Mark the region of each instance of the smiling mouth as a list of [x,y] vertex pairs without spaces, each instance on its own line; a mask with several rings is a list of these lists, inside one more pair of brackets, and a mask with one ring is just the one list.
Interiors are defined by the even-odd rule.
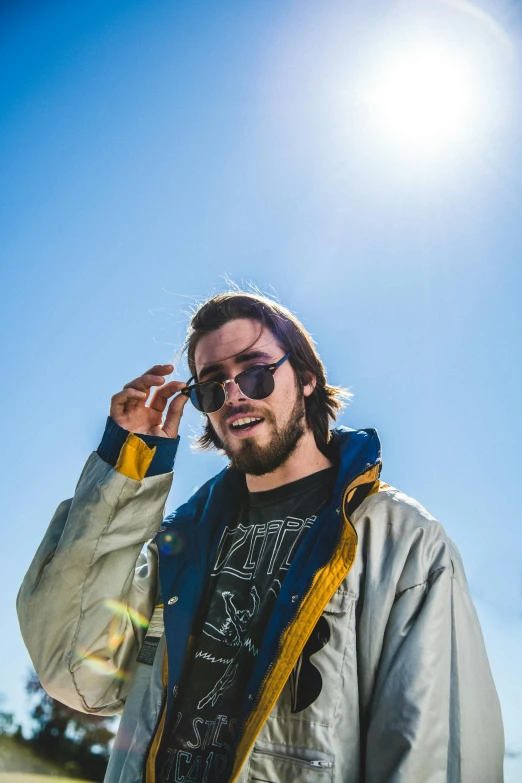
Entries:
[[263,417],[244,417],[234,421],[229,427],[232,432],[244,432],[252,430],[258,425],[264,421]]

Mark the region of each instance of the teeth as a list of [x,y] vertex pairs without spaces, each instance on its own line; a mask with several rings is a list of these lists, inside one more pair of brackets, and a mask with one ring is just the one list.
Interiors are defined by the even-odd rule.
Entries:
[[237,420],[232,423],[232,427],[236,427],[242,425],[248,424],[252,422],[257,422],[262,420],[259,418],[254,418],[248,417],[250,418],[242,418]]

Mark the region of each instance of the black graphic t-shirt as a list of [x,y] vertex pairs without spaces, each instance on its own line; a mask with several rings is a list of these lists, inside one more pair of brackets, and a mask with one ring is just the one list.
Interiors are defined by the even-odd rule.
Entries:
[[164,732],[156,766],[159,783],[225,783],[239,728],[238,716],[266,627],[283,581],[298,547],[320,512],[330,500],[335,479],[335,468],[329,468],[272,490],[249,494],[247,504],[234,526],[225,528],[220,541],[204,599],[203,619],[191,657],[187,663],[177,693],[170,724]]

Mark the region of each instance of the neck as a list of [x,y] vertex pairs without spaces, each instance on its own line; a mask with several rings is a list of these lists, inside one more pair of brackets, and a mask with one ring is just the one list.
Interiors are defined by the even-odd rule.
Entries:
[[318,449],[312,432],[308,430],[299,441],[295,449],[285,462],[274,471],[260,476],[246,474],[246,482],[248,490],[252,492],[266,491],[292,482],[332,466],[331,461]]

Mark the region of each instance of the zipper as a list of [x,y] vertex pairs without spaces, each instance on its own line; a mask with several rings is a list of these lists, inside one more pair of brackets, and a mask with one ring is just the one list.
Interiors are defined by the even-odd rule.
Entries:
[[[259,702],[260,695],[267,681],[270,677],[276,659],[278,659],[282,640],[283,637],[294,620],[290,620],[281,632],[278,642],[276,654],[273,661],[270,664],[258,690],[255,702],[254,702],[248,716],[243,723],[241,727],[242,731],[244,731],[248,718],[255,710]],[[309,584],[313,583],[313,581],[316,575],[324,567],[321,567],[314,572]],[[341,536],[340,533],[336,542],[335,549],[338,546]]]
[[[280,656],[278,655],[281,647],[281,642],[283,637],[293,621],[292,619],[284,628],[281,633],[278,642],[276,655],[268,668],[259,688],[254,703],[251,708],[248,715],[241,725],[241,730],[236,745],[236,749],[244,732],[247,723],[250,717],[254,712],[260,700],[260,696],[267,681],[271,675],[274,663]],[[349,489],[358,478],[377,466],[380,462],[376,461],[372,465],[368,465],[349,481],[342,492],[341,499],[341,506],[336,511],[339,515],[342,513],[347,522],[350,524],[357,540],[358,540],[357,532],[348,518],[344,513],[344,500]],[[342,525],[335,544],[334,553],[337,548],[341,539],[342,531]],[[309,585],[310,586],[318,573],[325,565],[313,572]],[[234,774],[234,780],[236,780],[239,770]],[[250,752],[255,742],[255,738],[249,749]],[[234,758],[234,770],[237,762]]]
[[260,754],[267,755],[271,757],[280,758],[287,761],[289,760],[294,761],[300,764],[311,766],[317,768],[333,768],[335,763],[325,760],[316,759],[312,760],[304,759],[295,756],[278,753],[263,749],[257,748],[254,745],[254,752]]
[[[255,710],[259,702],[259,695],[262,691],[265,684],[270,677],[274,664],[275,660],[278,659],[282,640],[283,637],[294,620],[290,620],[281,632],[278,642],[276,654],[275,658],[270,664],[258,690],[258,693],[255,701],[247,717],[241,727],[242,732],[244,731],[248,718]],[[319,568],[314,572],[310,583],[312,583],[316,575],[323,568]],[[341,536],[339,534],[336,544],[337,547]]]
[[162,718],[166,703],[168,686],[164,686],[162,693],[162,696],[160,706],[154,728],[152,733],[143,758],[143,765],[141,783],[147,783],[146,779],[148,758],[153,744]]
[[[247,717],[241,727],[241,732],[236,743],[236,747],[244,730],[248,719],[255,710],[259,702],[260,695],[267,681],[270,677],[276,659],[278,659],[282,640],[283,637],[294,620],[290,620],[281,632],[278,642],[277,651],[273,661],[270,664],[258,690],[256,699]],[[352,483],[369,470],[370,468],[366,467],[349,482],[344,489],[341,496],[341,504],[340,508],[335,510],[340,514],[343,513],[344,499],[348,490]],[[309,582],[308,590],[314,580],[316,575],[325,567],[323,566],[315,570]],[[342,526],[335,544],[334,551],[337,549],[342,535]],[[313,766],[322,766],[320,763]],[[350,525],[352,523],[346,518]],[[355,528],[354,530],[356,537],[357,535]]]
[[[259,700],[259,695],[271,673],[275,661],[272,661],[258,690],[258,694],[256,700],[252,706],[249,715],[255,710]],[[364,469],[347,484],[342,493],[341,506],[338,510],[340,515],[342,511],[345,496],[351,484],[367,471],[369,469]],[[277,659],[282,639],[287,630],[294,620],[290,620],[282,631],[278,642],[276,657]],[[309,582],[309,586],[313,583],[315,576],[325,567],[321,565],[321,568],[316,569]],[[339,533],[335,544],[334,551],[337,549],[341,538],[342,530]],[[248,718],[246,718],[241,728],[244,729]]]

